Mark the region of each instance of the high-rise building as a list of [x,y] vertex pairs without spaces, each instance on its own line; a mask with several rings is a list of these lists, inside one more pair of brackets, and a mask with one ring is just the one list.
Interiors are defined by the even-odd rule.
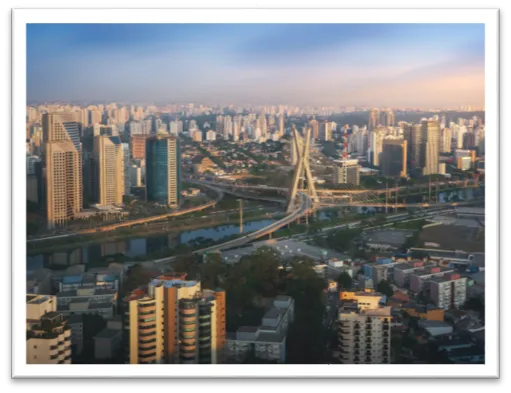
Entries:
[[450,153],[452,149],[451,143],[452,141],[452,133],[450,129],[448,128],[443,128],[441,132],[440,145],[440,152],[443,153]]
[[331,139],[331,123],[330,123],[325,120],[321,125],[319,134],[319,139],[323,141],[330,141]]
[[445,273],[443,277],[431,277],[429,284],[431,299],[436,306],[443,309],[448,309],[457,308],[463,305],[466,301],[467,285],[467,277],[461,277],[459,273]]
[[386,128],[382,127],[377,127],[370,132],[369,139],[369,143],[370,147],[368,151],[368,161],[374,166],[380,166],[380,157],[383,147],[383,141],[386,132]]
[[382,175],[386,177],[407,177],[407,141],[403,139],[389,138],[383,139],[383,148],[381,158],[381,163]]
[[380,124],[384,125],[386,127],[393,127],[395,124],[395,116],[392,110],[388,109],[387,110],[381,111],[380,114],[381,118],[380,120]]
[[80,155],[70,139],[69,141],[51,142],[46,143],[46,152],[45,156],[46,162],[46,208],[48,229],[53,229],[58,226],[61,226],[74,217],[82,208],[82,176]]
[[319,139],[319,123],[314,117],[313,119],[309,121],[309,125],[312,130],[311,138],[314,139]]
[[438,174],[440,136],[439,121],[422,121],[422,128],[421,159],[422,175]]
[[145,159],[146,140],[148,137],[148,135],[132,135],[130,138],[130,147],[132,158],[135,160],[141,160]]
[[132,165],[130,168],[130,182],[132,187],[141,187],[142,185],[142,168],[136,165]]
[[71,329],[61,314],[56,312],[57,304],[57,300],[55,296],[27,294],[26,299],[26,315],[27,329],[26,352],[27,364],[71,364]]
[[98,136],[94,138],[94,157],[96,173],[95,174],[97,181],[94,183],[98,186],[95,192],[95,200],[100,206],[118,205],[122,204],[125,187],[124,186],[124,153],[122,144],[119,137]]
[[410,143],[409,147],[410,153],[409,162],[411,168],[419,168],[421,165],[421,160],[422,160],[421,156],[422,134],[422,128],[421,124],[416,124],[411,126],[410,133]]
[[146,200],[175,207],[179,206],[180,196],[180,148],[179,141],[176,137],[167,135],[158,134],[151,137],[146,140]]
[[353,159],[351,160],[341,160],[339,164],[334,166],[333,184],[346,184],[359,186],[360,182],[360,168],[358,164],[358,160]]
[[390,364],[391,342],[391,307],[383,307],[379,305],[382,295],[378,293],[363,291],[365,292],[340,292],[341,305],[339,309],[338,320],[338,331],[340,355],[340,361],[344,364]]
[[379,124],[379,111],[376,107],[369,112],[368,130],[371,131],[376,128]]
[[67,113],[63,112],[60,113],[44,113],[43,118],[43,136],[46,152],[45,156],[46,162],[46,216],[48,224],[48,230],[63,225],[82,209],[82,149],[80,141],[80,125],[75,121],[80,112]]
[[225,292],[221,290],[201,290],[201,285],[199,281],[186,280],[186,275],[161,276],[151,281],[146,289],[138,289],[129,294],[124,300],[124,342],[128,364],[149,364],[153,363],[174,364],[215,364],[224,362],[226,337],[225,332]]
[[284,115],[281,115],[279,118],[279,133],[281,137],[284,135]]
[[131,157],[130,146],[127,142],[122,144],[123,149],[124,167],[124,195],[130,195],[131,193],[131,178],[130,174],[131,162]]

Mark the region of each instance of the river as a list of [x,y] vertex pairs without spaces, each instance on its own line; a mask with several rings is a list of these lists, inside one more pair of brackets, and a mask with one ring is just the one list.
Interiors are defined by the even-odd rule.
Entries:
[[[103,243],[92,243],[72,249],[59,250],[57,246],[56,251],[27,256],[27,270],[29,271],[44,267],[52,269],[63,269],[69,266],[78,264],[95,265],[105,257],[111,255],[123,254],[130,258],[134,258],[170,249],[182,244],[197,245],[202,241],[209,240],[217,241],[240,233],[238,224],[230,224],[207,228],[164,234],[158,234]],[[438,197],[439,203],[468,200],[484,195],[480,190],[465,189],[450,193],[440,192]],[[275,221],[274,218],[244,222],[243,233],[252,232],[269,225]],[[322,221],[340,217],[344,214],[340,208],[319,211],[315,219]],[[357,207],[354,211],[359,214],[372,213],[383,209]]]

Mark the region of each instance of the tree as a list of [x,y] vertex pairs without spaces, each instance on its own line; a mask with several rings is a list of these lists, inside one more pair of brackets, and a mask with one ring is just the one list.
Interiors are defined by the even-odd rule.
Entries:
[[377,285],[377,291],[390,298],[391,297],[393,296],[394,292],[390,284],[387,280],[381,280]]
[[338,275],[337,282],[340,288],[345,289],[351,289],[353,286],[353,281],[351,276],[346,272],[342,272],[339,276]]
[[148,285],[152,277],[151,276],[149,271],[140,264],[136,264],[130,268],[127,275],[127,278],[123,286],[123,290],[124,294],[126,294],[131,291],[139,287]]

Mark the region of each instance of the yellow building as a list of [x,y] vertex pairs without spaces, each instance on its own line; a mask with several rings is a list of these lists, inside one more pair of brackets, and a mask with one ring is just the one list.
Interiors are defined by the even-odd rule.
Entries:
[[402,310],[407,312],[411,317],[417,317],[421,319],[427,320],[444,321],[444,310],[440,308],[433,306],[414,305],[406,306],[406,305],[402,307]]
[[119,205],[123,203],[124,185],[124,152],[120,138],[116,136],[96,136],[94,139],[94,155],[96,174],[96,178],[94,184],[97,184],[97,188],[95,191],[97,203],[102,206],[115,205]]
[[59,112],[44,114],[42,119],[43,131],[46,153],[46,188],[47,220],[49,229],[63,225],[82,209],[82,169],[81,146],[77,116],[78,112],[74,113]]
[[134,364],[160,363],[169,364],[181,363],[186,364],[194,364],[198,363],[211,364],[222,363],[224,358],[225,344],[225,291],[219,291],[201,290],[200,282],[184,280],[184,276],[162,276],[153,280],[148,286],[147,290],[137,290],[133,292],[124,299],[125,306],[124,317],[126,349],[129,363]]
[[27,321],[27,335],[26,348],[27,364],[71,364],[71,329],[61,314],[56,312],[56,296],[34,295],[29,294],[26,299]]

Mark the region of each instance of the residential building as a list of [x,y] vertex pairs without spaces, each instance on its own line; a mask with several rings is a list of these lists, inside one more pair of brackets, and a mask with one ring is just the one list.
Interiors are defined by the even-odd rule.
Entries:
[[271,306],[265,313],[259,326],[245,326],[241,327],[235,332],[227,334],[226,347],[227,363],[242,363],[248,358],[253,357],[271,362],[281,363],[285,363],[286,359],[286,340],[288,328],[294,319],[294,299],[288,296],[279,295],[274,299]]
[[423,138],[422,132],[422,128],[421,124],[416,124],[411,126],[410,130],[409,161],[411,168],[418,168],[421,166],[422,158],[422,153],[421,149]]
[[343,160],[339,161],[339,164],[334,166],[334,170],[333,181],[334,184],[348,184],[358,186],[360,183],[360,168],[358,164],[358,160],[355,159],[351,160]]
[[319,123],[314,117],[313,119],[309,121],[309,126],[310,126],[312,130],[311,137],[313,139],[319,139]]
[[142,168],[136,165],[132,165],[130,169],[130,176],[131,186],[134,187],[141,187],[142,185]]
[[381,165],[382,175],[386,177],[407,177],[407,141],[403,139],[393,139],[387,138],[383,140],[383,144],[381,160]]
[[472,158],[470,157],[459,157],[457,160],[457,169],[464,171],[468,170],[472,168]]
[[321,126],[319,132],[319,139],[323,141],[330,141],[331,139],[332,130],[331,129],[331,123],[325,120],[325,121],[321,123]]
[[71,345],[72,355],[79,355],[82,353],[84,344],[83,341],[83,319],[82,315],[75,314],[71,314],[67,320],[68,324],[71,329]]
[[115,359],[122,348],[122,322],[119,320],[112,319],[107,321],[107,326],[94,337],[94,348],[95,346],[94,356],[96,360]]
[[435,321],[444,321],[444,309],[439,308],[433,305],[406,304],[402,308],[402,310],[408,312],[406,313],[412,317],[415,317],[426,320]]
[[209,141],[215,141],[216,139],[216,132],[212,130],[208,130],[206,134],[206,140]]
[[442,277],[432,277],[429,282],[430,284],[430,297],[434,304],[439,307],[445,309],[456,308],[461,306],[466,302],[467,284],[467,277],[462,277],[457,273],[447,273]]
[[393,269],[393,280],[396,285],[401,288],[409,287],[410,283],[410,278],[413,273],[417,271],[423,271],[427,268],[437,267],[437,264],[432,262],[426,261],[411,261],[409,262],[396,264]]
[[186,275],[161,276],[151,281],[146,289],[135,290],[124,299],[124,345],[128,363],[135,364],[161,363],[172,364],[180,363],[189,364],[201,363],[206,364],[224,363],[225,349],[225,292],[221,290],[201,290],[200,282],[185,280]]
[[378,126],[380,122],[379,115],[379,110],[376,108],[375,108],[370,111],[369,116],[368,126],[368,130],[371,131],[374,129]]
[[114,316],[116,312],[117,296],[117,291],[113,289],[106,289],[96,287],[92,288],[80,288],[66,291],[58,292],[56,296],[57,300],[57,311],[63,315],[69,315],[73,314],[77,315],[88,314],[97,314],[102,316],[105,318],[110,318]]
[[365,291],[361,292],[341,292],[341,304],[338,315],[338,328],[340,360],[343,364],[390,364],[391,342],[390,334],[391,324],[391,307],[380,307],[382,295],[374,292]]
[[26,300],[27,335],[26,346],[26,354],[27,364],[71,364],[71,329],[61,314],[56,312],[56,300],[54,296],[42,295],[32,295],[28,294]]
[[435,277],[443,276],[445,273],[449,273],[455,271],[451,268],[443,267],[436,266],[434,267],[430,267],[423,270],[414,271],[409,277],[410,287],[410,291],[414,293],[419,293],[427,288],[427,284],[430,278]]
[[141,160],[145,159],[146,155],[145,154],[146,150],[145,149],[146,140],[148,137],[147,135],[143,135],[135,134],[137,135],[132,135],[130,138],[130,149],[133,160]]
[[179,141],[176,137],[162,134],[158,134],[147,139],[146,144],[146,200],[174,207],[179,206],[180,196],[180,184],[181,180],[180,167],[180,148]]
[[443,153],[450,153],[452,149],[452,133],[451,129],[447,128],[443,128],[441,132],[440,145],[440,152]]
[[94,167],[96,171],[95,176],[96,180],[94,183],[97,187],[94,193],[94,199],[100,206],[121,205],[123,201],[123,196],[125,192],[125,176],[124,171],[125,165],[123,144],[118,136],[96,136],[94,139]]

